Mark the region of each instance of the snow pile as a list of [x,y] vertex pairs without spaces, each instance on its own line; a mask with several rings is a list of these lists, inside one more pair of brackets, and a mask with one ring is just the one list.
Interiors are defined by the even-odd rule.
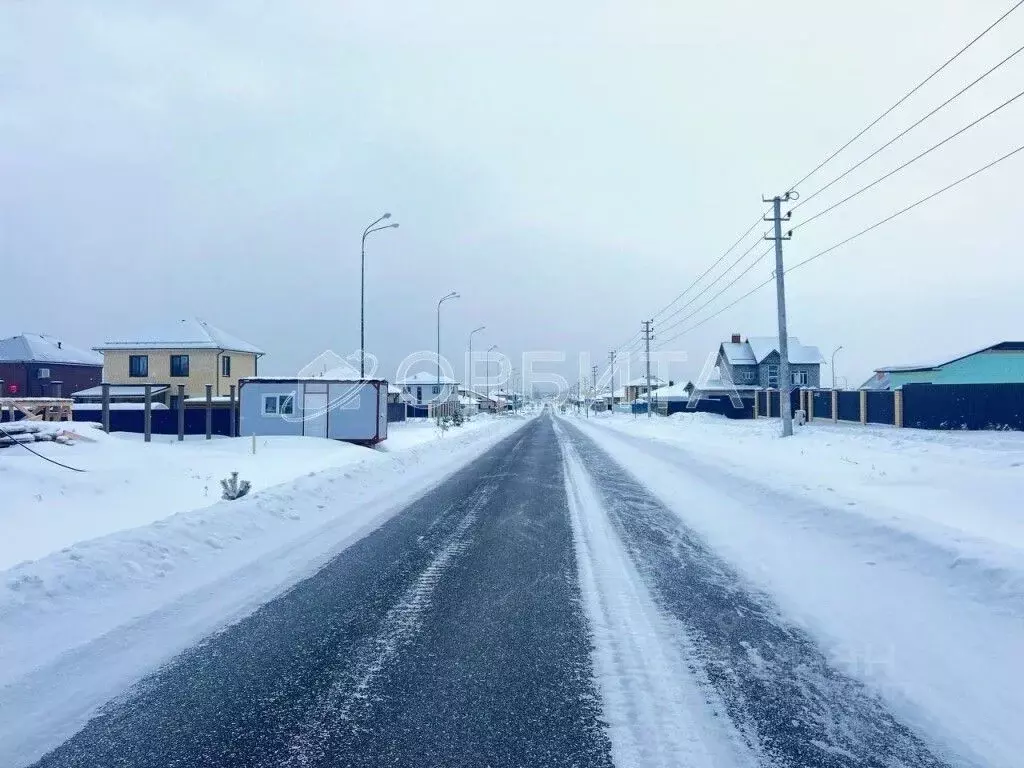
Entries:
[[813,635],[837,667],[867,684],[899,718],[927,737],[956,764],[1016,767],[1024,750],[1024,731],[1018,726],[1024,700],[1024,526],[1020,500],[1024,487],[1024,433],[944,433],[816,423],[799,429],[793,438],[780,439],[778,421],[735,421],[704,414],[665,419],[620,417],[599,421],[574,420],[759,590],[771,595],[784,615]]

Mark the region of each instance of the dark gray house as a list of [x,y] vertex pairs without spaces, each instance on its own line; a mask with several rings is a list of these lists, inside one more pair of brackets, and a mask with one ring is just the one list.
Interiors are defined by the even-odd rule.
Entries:
[[[737,388],[779,388],[779,366],[781,359],[779,351],[778,337],[753,337],[743,340],[740,334],[734,334],[730,341],[721,344],[717,360],[721,381],[732,384]],[[817,347],[802,345],[796,337],[789,337],[788,341],[791,382],[792,387],[818,387],[820,383],[820,367],[824,360]]]
[[100,383],[102,376],[102,357],[93,351],[79,349],[50,336],[28,333],[0,340],[0,380],[3,384],[0,397],[67,397],[71,392]]

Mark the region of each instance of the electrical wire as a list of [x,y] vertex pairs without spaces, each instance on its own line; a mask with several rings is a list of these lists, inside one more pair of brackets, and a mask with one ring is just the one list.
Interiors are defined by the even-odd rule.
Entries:
[[[964,176],[865,228],[837,243],[803,260],[784,270],[787,275],[828,254],[925,203],[1024,151],[1024,143],[1009,152]],[[659,348],[708,322],[773,282],[775,278],[773,276],[707,317],[663,341]]]
[[1024,5],[1024,0],[1019,0],[1015,4],[941,65],[906,93],[891,106],[883,112],[838,149],[836,150],[798,181],[789,187],[791,190],[801,185],[888,115],[968,50],[1021,6]]
[[792,207],[793,212],[844,178],[852,172],[895,143],[915,128],[947,106],[994,72],[1024,51],[1023,45],[988,70],[924,116],[906,128],[880,147],[823,186],[808,195],[803,195],[797,204]]
[[982,122],[988,118],[1011,104],[1024,95],[1024,89],[1014,96],[988,112],[932,146],[851,194],[792,227],[793,232],[841,206],[924,157]]
[[12,439],[13,443],[22,447],[34,455],[60,467],[73,471],[82,473],[86,472],[86,470],[69,466],[44,455],[28,447],[28,445],[17,440],[14,435],[8,432],[2,427],[0,427],[0,434]]

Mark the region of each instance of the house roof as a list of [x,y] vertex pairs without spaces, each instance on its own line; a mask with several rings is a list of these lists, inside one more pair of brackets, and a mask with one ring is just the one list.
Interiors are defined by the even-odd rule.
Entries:
[[[657,399],[688,398],[689,396],[686,390],[688,382],[681,382],[670,386],[660,387],[651,391],[651,399]],[[639,398],[646,400],[646,395]]]
[[[775,337],[751,337],[742,343],[726,342],[722,343],[721,350],[731,365],[754,365],[762,362],[779,348],[779,338]],[[790,364],[821,364],[824,360],[819,349],[814,346],[802,345],[797,337],[788,337],[788,355]]]
[[84,350],[64,343],[56,338],[40,334],[26,333],[0,340],[0,362],[13,363],[45,363],[79,365],[102,366],[103,361],[101,356],[90,350]]
[[[646,386],[648,382],[646,376],[638,377],[626,382],[625,386],[630,386],[635,387],[642,386]],[[662,386],[667,383],[654,376],[652,376],[650,380],[653,386]]]
[[153,329],[129,339],[109,340],[94,348],[98,351],[125,349],[213,349],[260,355],[265,354],[261,349],[221,330],[198,318],[175,321],[162,328]]
[[929,364],[915,365],[886,366],[875,369],[879,373],[902,372],[916,372],[933,371],[945,366],[984,352],[995,351],[1024,351],[1024,341],[1003,341],[958,356],[946,361]]
[[443,374],[438,379],[438,375],[433,372],[421,371],[409,376],[395,381],[395,383],[402,386],[417,385],[435,385],[439,382],[442,384],[459,384],[456,380],[450,378]]

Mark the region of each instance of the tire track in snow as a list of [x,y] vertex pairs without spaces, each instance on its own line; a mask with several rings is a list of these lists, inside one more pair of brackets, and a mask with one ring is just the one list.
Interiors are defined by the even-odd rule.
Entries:
[[860,683],[834,669],[810,637],[781,618],[769,599],[753,590],[693,532],[578,428],[562,422],[562,427],[585,467],[593,468],[597,495],[608,511],[612,524],[659,606],[679,621],[697,652],[708,681],[724,703],[726,712],[738,729],[769,764],[797,768],[939,768],[944,765],[914,733],[890,714],[880,699]]
[[616,765],[622,768],[686,766],[693,768],[757,765],[757,759],[730,724],[716,695],[698,682],[678,625],[660,612],[614,530],[590,478],[573,446],[563,440],[562,430],[556,425],[563,452],[565,481],[584,602],[594,636],[594,663],[599,682]]

